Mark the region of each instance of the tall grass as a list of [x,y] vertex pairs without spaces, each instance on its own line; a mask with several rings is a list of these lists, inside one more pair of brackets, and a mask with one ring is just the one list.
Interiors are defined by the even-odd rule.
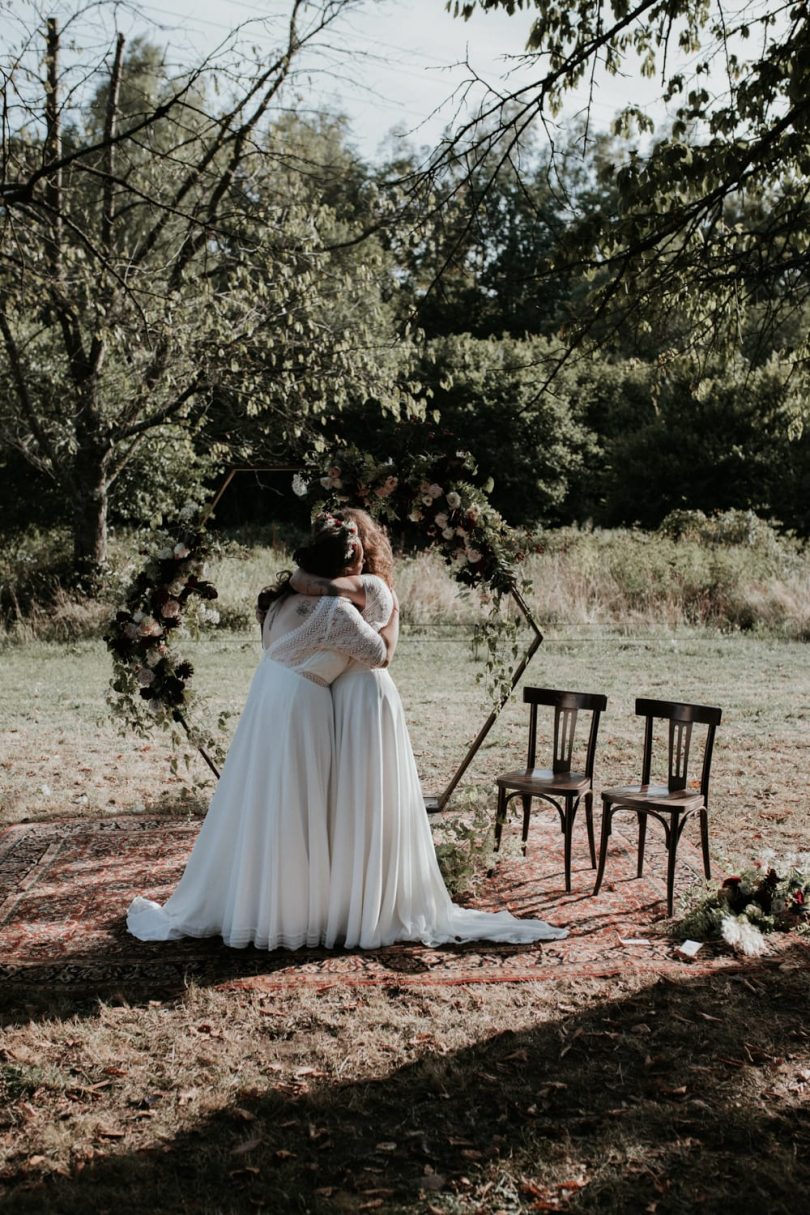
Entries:
[[[560,529],[526,537],[531,551],[521,570],[532,586],[526,597],[539,622],[544,626],[593,627],[625,631],[675,631],[693,627],[752,631],[794,639],[810,639],[810,551],[791,537],[783,537],[756,517],[734,511],[708,520],[696,512],[683,513],[656,532]],[[133,540],[120,535],[111,547],[114,572],[102,597],[91,599],[65,584],[66,538],[59,533],[30,533],[0,552],[0,639],[7,642],[34,639],[68,640],[98,635],[139,560]],[[488,610],[480,594],[459,589],[436,552],[425,552],[398,558],[396,576],[404,627],[422,630],[473,625]],[[253,610],[257,592],[292,564],[287,550],[251,540],[250,545],[230,540],[210,571],[219,593],[220,630],[249,631],[255,628]]]

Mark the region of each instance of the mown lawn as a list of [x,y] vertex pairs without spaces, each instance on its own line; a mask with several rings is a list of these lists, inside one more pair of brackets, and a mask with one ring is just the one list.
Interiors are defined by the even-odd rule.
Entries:
[[[19,1212],[426,1212],[465,1215],[546,1210],[628,1212],[796,1212],[810,1183],[810,1062],[806,954],[798,950],[780,961],[742,962],[736,972],[650,984],[631,974],[612,980],[422,989],[337,989],[266,994],[190,988],[179,999],[61,1002],[42,1008],[4,1007],[0,1045],[0,1206]],[[529,671],[532,683],[606,691],[611,698],[598,759],[597,785],[634,777],[641,743],[631,705],[636,694],[706,701],[725,709],[714,763],[712,837],[717,873],[773,847],[778,854],[810,849],[804,794],[810,697],[810,649],[802,644],[700,634],[647,639],[559,633],[548,637]],[[199,808],[206,798],[204,767],[194,760],[199,789],[169,770],[166,743],[118,738],[103,713],[107,656],[95,642],[68,647],[38,643],[3,652],[0,691],[2,821]],[[486,712],[465,636],[410,635],[404,637],[394,671],[405,701],[425,788],[441,789]],[[191,647],[199,688],[219,707],[238,712],[257,657],[249,637],[221,636]],[[519,701],[508,708],[461,786],[489,805],[492,775],[522,755],[526,720]]]

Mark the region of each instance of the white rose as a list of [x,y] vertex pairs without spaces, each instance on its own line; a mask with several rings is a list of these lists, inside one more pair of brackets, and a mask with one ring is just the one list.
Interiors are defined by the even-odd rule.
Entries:
[[446,496],[447,503],[451,509],[456,510],[461,504],[461,499],[458,493],[454,491],[450,491]]
[[136,624],[140,624],[140,623],[145,617],[145,613],[141,611],[137,611],[133,613],[133,619]]
[[292,490],[295,495],[299,497],[302,497],[306,495],[308,491],[308,483],[300,473],[296,473],[293,477],[292,482]]
[[408,519],[413,522],[417,523],[421,521],[423,517],[422,512],[417,508],[413,508],[408,515]]
[[137,681],[141,687],[147,687],[151,685],[155,677],[154,672],[146,667],[141,667],[137,673]]
[[434,500],[442,496],[443,490],[441,486],[436,483],[432,483],[427,491]]
[[455,534],[460,537],[466,537],[467,533],[465,528],[459,525],[455,530]]
[[138,634],[143,637],[152,636],[161,636],[163,631],[161,625],[151,616],[145,616],[138,627]]
[[177,579],[170,583],[167,588],[172,595],[179,595],[183,590],[185,586],[185,581],[182,579]]
[[333,481],[331,477],[327,476],[320,478],[320,485],[325,489],[331,489],[333,485]]
[[162,549],[158,553],[158,560],[168,560],[172,558],[173,554],[173,550],[167,547]]
[[190,551],[186,545],[182,543],[177,543],[174,547],[173,554],[177,559],[182,559],[190,555]]
[[436,526],[442,529],[447,528],[449,522],[448,517],[446,513],[440,513],[435,516],[435,520]]
[[480,551],[474,548],[470,548],[465,551],[470,564],[475,564],[482,559],[482,555]]
[[450,540],[454,537],[455,533],[454,529],[449,527],[442,530],[442,535],[445,540]]
[[421,502],[426,506],[431,506],[433,502],[433,498],[430,494],[426,494],[422,496]]
[[146,664],[149,668],[153,668],[158,665],[164,655],[158,647],[154,649],[150,650],[146,657]]

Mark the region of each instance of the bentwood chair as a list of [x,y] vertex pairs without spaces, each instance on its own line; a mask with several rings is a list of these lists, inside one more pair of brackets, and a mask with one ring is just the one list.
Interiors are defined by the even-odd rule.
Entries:
[[[607,789],[602,792],[603,811],[601,830],[599,865],[594,892],[598,893],[603,879],[608,845],[614,815],[620,810],[630,810],[638,816],[638,855],[637,876],[642,877],[648,817],[653,817],[663,824],[668,857],[667,870],[667,907],[669,916],[673,915],[674,881],[677,846],[686,823],[693,815],[699,815],[704,869],[706,878],[711,878],[708,830],[708,791],[715,732],[723,714],[721,708],[677,702],[637,699],[635,713],[645,718],[644,746],[640,784]],[[668,772],[666,785],[651,784],[654,724],[658,719],[668,722]],[[695,723],[706,726],[701,779],[689,785],[688,774],[692,728]]]
[[[565,889],[571,891],[571,846],[574,823],[580,803],[584,800],[590,854],[592,867],[596,867],[593,821],[593,770],[600,717],[608,701],[605,695],[540,688],[526,687],[522,699],[530,705],[528,756],[525,769],[506,772],[496,778],[498,797],[495,831],[495,852],[499,850],[508,804],[515,797],[521,797],[523,812],[522,845],[525,856],[533,797],[549,804],[558,812],[564,842]],[[554,709],[552,768],[536,768],[538,706],[550,707]],[[571,769],[577,718],[580,711],[589,712],[591,716],[584,766],[579,772]]]

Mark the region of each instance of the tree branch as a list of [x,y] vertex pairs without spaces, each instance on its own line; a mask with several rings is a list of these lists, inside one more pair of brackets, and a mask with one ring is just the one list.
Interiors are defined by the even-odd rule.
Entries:
[[8,321],[7,315],[4,307],[0,307],[0,327],[14,383],[21,406],[33,434],[48,462],[50,468],[42,464],[51,477],[55,479],[55,454],[48,435],[38,417],[29,393],[18,348]]

